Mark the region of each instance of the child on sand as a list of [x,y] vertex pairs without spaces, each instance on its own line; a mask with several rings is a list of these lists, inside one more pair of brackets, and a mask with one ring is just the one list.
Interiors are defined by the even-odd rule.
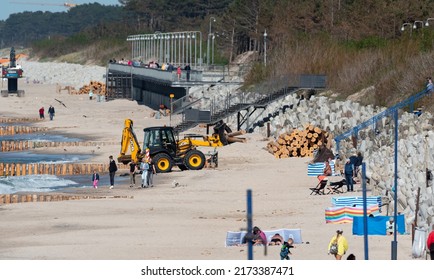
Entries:
[[291,248],[295,248],[295,246],[293,244],[294,241],[293,238],[288,238],[288,241],[283,244],[281,248],[280,255],[281,260],[290,260],[290,259],[289,255],[293,255],[292,254],[289,249]]
[[96,171],[95,169],[94,172],[92,176],[93,187],[96,189],[98,188],[99,176],[99,175]]

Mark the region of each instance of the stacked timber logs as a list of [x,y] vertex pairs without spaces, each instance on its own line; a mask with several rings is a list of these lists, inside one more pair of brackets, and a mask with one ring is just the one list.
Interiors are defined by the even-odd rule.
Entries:
[[312,157],[315,150],[324,145],[327,146],[329,141],[330,134],[318,127],[314,127],[313,125],[306,125],[304,130],[295,129],[291,132],[284,133],[279,136],[276,141],[272,141],[267,144],[267,150],[277,158],[300,157]]
[[97,95],[106,95],[106,87],[105,83],[100,82],[96,81],[92,81],[89,83],[91,84],[85,85],[78,90],[78,92],[76,91],[71,92],[71,94],[89,94],[90,91]]

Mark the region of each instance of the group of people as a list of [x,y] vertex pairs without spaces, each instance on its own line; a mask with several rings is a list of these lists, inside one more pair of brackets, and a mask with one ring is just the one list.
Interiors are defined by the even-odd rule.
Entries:
[[[153,175],[156,174],[156,170],[149,153],[149,147],[145,151],[145,156],[140,164],[133,161],[130,162],[129,165],[130,187],[134,187],[136,184],[136,174],[141,173],[141,188],[153,187]],[[109,157],[109,171],[110,185],[109,189],[114,189],[114,181],[115,175],[118,169],[115,161],[111,155]],[[92,176],[92,180],[94,188],[98,188],[99,175],[95,170]]]
[[[243,244],[249,242],[253,245],[261,245],[265,246],[270,245],[276,245],[281,246],[280,253],[280,260],[290,260],[290,255],[292,255],[290,249],[295,248],[294,241],[293,237],[289,237],[287,241],[284,241],[283,237],[278,233],[274,234],[271,238],[270,242],[267,242],[266,234],[258,227],[256,225],[253,229],[251,236],[247,233],[243,240]],[[347,239],[343,235],[343,230],[338,229],[335,235],[333,235],[328,245],[328,253],[334,256],[335,260],[342,260],[342,258],[348,251],[349,247]],[[434,260],[434,225],[432,225],[432,230],[428,236],[426,243],[428,252],[429,251],[431,260]],[[386,231],[389,236],[391,232],[391,228],[393,227],[393,217],[390,220],[386,222]],[[346,260],[356,260],[355,254],[349,254]]]
[[[177,77],[179,82],[181,80],[182,70],[181,66],[174,66],[173,64],[169,63],[163,63],[160,67],[160,64],[156,61],[151,61],[147,64],[146,64],[139,60],[139,61],[126,60],[123,58],[117,62],[116,59],[112,59],[108,62],[111,63],[115,63],[132,66],[138,67],[142,67],[172,72],[176,69]],[[184,70],[186,74],[186,80],[188,81],[190,80],[191,70],[191,66],[187,63],[184,67],[183,71]]]
[[[247,233],[243,240],[243,243],[251,242],[252,245],[261,245],[265,246],[269,245],[271,246],[276,245],[281,246],[280,253],[280,260],[290,260],[290,255],[292,255],[290,249],[297,247],[294,244],[294,240],[291,236],[285,242],[282,236],[278,232],[271,237],[270,242],[267,242],[266,234],[258,227],[256,225],[253,229],[251,236]],[[341,260],[344,255],[345,255],[349,248],[348,243],[346,239],[343,235],[343,230],[337,230],[335,235],[331,238],[328,247],[328,252],[334,256],[336,260]],[[354,254],[349,254],[346,260],[355,260],[356,258]],[[434,241],[434,233],[433,235],[433,243]]]
[[[53,120],[55,114],[55,110],[53,106],[51,105],[50,104],[48,111],[48,115],[49,113],[50,120]],[[40,119],[45,119],[45,111],[44,107],[41,107],[39,110],[39,115]]]
[[[339,174],[344,176],[347,188],[347,192],[354,192],[354,182],[355,182],[354,178],[358,178],[361,174],[360,173],[360,168],[362,164],[363,160],[363,156],[360,151],[346,159],[344,166],[341,165],[341,159],[339,155],[336,156],[335,163],[335,173]],[[323,171],[323,174],[318,176],[318,178],[321,182],[324,178],[328,176],[332,176],[332,169],[330,164],[331,158],[329,158],[325,163],[325,167]]]
[[136,185],[136,181],[135,179],[136,173],[140,173],[141,171],[141,186],[142,188],[153,187],[153,177],[155,173],[156,175],[156,170],[151,158],[149,155],[149,151],[148,147],[145,151],[145,156],[140,164],[138,164],[134,162],[133,161],[129,163],[129,168],[130,168],[129,172],[130,176],[130,187],[134,187]]
[[245,243],[249,242],[253,245],[261,245],[265,246],[270,245],[276,245],[281,246],[280,253],[280,260],[290,260],[289,255],[292,255],[290,249],[295,247],[293,238],[289,237],[287,241],[284,241],[283,237],[278,233],[272,236],[270,242],[267,242],[267,238],[266,235],[259,227],[255,226],[252,230],[252,234],[246,234],[244,237],[242,242]]

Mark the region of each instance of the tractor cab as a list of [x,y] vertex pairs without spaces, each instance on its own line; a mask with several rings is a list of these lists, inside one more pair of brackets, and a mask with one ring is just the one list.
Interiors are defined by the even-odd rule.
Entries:
[[150,127],[144,129],[144,135],[143,150],[149,147],[151,156],[160,152],[165,151],[173,157],[176,155],[177,144],[175,138],[174,132],[172,127]]

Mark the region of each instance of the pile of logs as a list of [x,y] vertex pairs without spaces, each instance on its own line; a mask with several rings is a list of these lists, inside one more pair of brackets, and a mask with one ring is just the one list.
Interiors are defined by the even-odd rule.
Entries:
[[277,158],[300,157],[312,157],[315,150],[322,146],[325,146],[329,147],[331,143],[331,135],[327,132],[318,127],[314,127],[313,125],[306,125],[304,130],[295,129],[291,132],[284,133],[279,136],[276,141],[272,141],[267,144],[267,150]]
[[84,94],[88,95],[91,90],[92,90],[93,94],[96,95],[106,95],[106,87],[105,83],[100,82],[96,81],[92,81],[87,85],[85,85],[78,90],[79,91],[73,90],[69,93],[72,94]]

